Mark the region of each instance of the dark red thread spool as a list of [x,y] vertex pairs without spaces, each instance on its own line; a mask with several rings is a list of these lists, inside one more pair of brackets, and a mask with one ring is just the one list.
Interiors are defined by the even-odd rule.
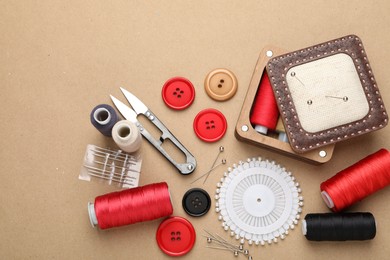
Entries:
[[152,220],[171,215],[173,212],[170,196],[167,183],[164,182],[160,183],[150,184],[144,186],[111,193],[96,197],[94,203],[88,203],[88,210],[91,223],[94,226],[98,225],[100,229],[106,229],[116,227]]
[[378,151],[370,155],[351,166],[341,171],[331,178],[322,183],[320,187],[322,197],[329,208],[336,212],[338,212],[350,206],[356,202],[361,200],[373,193],[385,187],[390,184],[390,152],[385,149],[381,149]]
[[267,134],[268,129],[273,130],[275,129],[277,122],[279,113],[273,90],[266,71],[264,71],[259,86],[251,114],[250,119],[251,124],[254,125],[256,131],[263,134]]

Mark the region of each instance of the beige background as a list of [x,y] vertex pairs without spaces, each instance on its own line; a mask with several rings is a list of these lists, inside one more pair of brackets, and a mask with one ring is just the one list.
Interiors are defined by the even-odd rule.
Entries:
[[[234,136],[234,129],[259,51],[268,43],[286,49],[293,50],[353,33],[362,38],[386,106],[390,110],[390,52],[389,1],[272,1],[152,1],[145,3],[130,1],[26,1],[0,1],[0,85],[2,90],[0,106],[1,131],[0,230],[0,259],[17,259],[169,259],[159,249],[155,241],[155,233],[160,220],[104,231],[93,229],[88,220],[86,204],[97,196],[117,189],[107,185],[79,181],[78,177],[86,144],[113,146],[112,142],[93,128],[89,121],[89,112],[98,103],[110,103],[109,93],[123,100],[118,87],[126,87],[144,101],[197,158],[198,167],[192,176],[183,177],[147,142],[143,141],[142,153],[144,160],[141,185],[159,181],[168,181],[174,204],[174,215],[184,216],[192,222],[197,232],[196,246],[184,259],[221,258],[233,258],[231,252],[207,249],[202,229],[229,237],[222,229],[213,210],[201,218],[187,217],[181,206],[181,197],[190,187],[203,187],[214,197],[215,184],[221,177],[226,167],[220,167],[214,171],[205,185],[200,182],[190,185],[191,180],[208,170],[221,144],[225,147],[224,156],[230,165],[248,157],[259,156],[275,160],[293,172],[302,187],[305,204],[303,214],[328,211],[319,194],[319,184],[336,173],[382,147],[390,148],[390,136],[388,128],[337,145],[332,161],[320,166],[313,166],[264,149],[238,142]],[[390,255],[389,187],[357,204],[350,210],[373,212],[377,222],[377,236],[373,241],[336,243],[332,242],[315,243],[306,241],[298,228],[283,241],[269,246],[248,248],[255,259],[384,259]],[[227,133],[219,142],[210,144],[200,141],[192,131],[192,122],[198,111],[210,107],[217,108],[225,114],[229,125]],[[240,85],[237,94],[228,102],[214,102],[204,92],[203,81],[208,71],[218,67],[224,67],[234,71]],[[161,87],[166,80],[174,76],[184,76],[192,81],[196,89],[196,100],[186,111],[173,111],[166,107],[161,98]]]

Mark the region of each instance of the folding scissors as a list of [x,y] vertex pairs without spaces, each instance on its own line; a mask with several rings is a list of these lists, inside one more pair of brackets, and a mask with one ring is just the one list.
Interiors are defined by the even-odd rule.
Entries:
[[[122,92],[130,104],[132,108],[129,107],[110,94],[110,96],[114,104],[123,117],[128,120],[136,124],[142,135],[144,137],[169,161],[178,169],[181,174],[186,175],[191,173],[195,170],[196,166],[196,160],[194,156],[185,148],[155,115],[145,104],[134,95],[128,91],[123,88],[120,88]],[[186,163],[178,163],[163,149],[162,144],[165,139],[169,139],[186,157]],[[157,141],[142,125],[137,119],[137,116],[141,114],[145,115],[147,119],[157,127],[162,133]]]

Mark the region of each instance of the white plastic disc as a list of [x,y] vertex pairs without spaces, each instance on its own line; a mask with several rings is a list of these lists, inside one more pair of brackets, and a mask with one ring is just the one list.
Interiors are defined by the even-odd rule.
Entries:
[[221,182],[217,184],[218,188],[216,212],[220,212],[220,217],[226,230],[231,230],[237,239],[244,238],[250,241],[259,241],[261,245],[262,243],[276,241],[278,237],[283,237],[288,234],[288,229],[293,229],[296,224],[303,204],[303,198],[299,195],[300,191],[294,177],[283,168],[273,162],[267,160],[255,159],[248,159],[247,162],[241,162],[228,170],[227,176]]

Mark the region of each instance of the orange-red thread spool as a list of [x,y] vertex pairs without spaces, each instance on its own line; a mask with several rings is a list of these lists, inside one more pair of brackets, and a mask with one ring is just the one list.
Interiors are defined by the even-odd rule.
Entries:
[[91,223],[93,226],[97,226],[101,229],[106,229],[116,227],[152,220],[171,215],[173,213],[173,209],[167,183],[164,182],[160,183],[150,184],[144,186],[111,193],[96,197],[94,203],[88,203],[88,210]]
[[390,152],[385,149],[381,149],[378,151],[370,155],[351,166],[341,171],[331,178],[321,184],[320,188],[322,197],[329,208],[336,212],[338,212],[350,206],[356,202],[361,200],[373,193],[385,187],[390,184]]
[[268,130],[274,130],[276,126],[278,118],[279,113],[277,105],[271,84],[268,76],[266,71],[264,71],[259,86],[251,114],[250,119],[251,124],[253,125],[256,131],[263,134],[267,134]]

